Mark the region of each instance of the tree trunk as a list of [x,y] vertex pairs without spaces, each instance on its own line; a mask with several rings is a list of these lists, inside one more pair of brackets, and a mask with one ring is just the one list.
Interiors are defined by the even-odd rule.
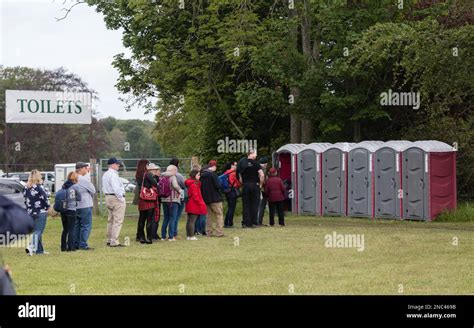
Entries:
[[290,114],[290,143],[301,143],[301,121],[294,112],[293,114]]
[[312,121],[308,118],[304,118],[301,122],[301,143],[303,143],[308,144],[312,142],[313,134],[313,125]]
[[354,142],[360,142],[361,140],[361,125],[359,121],[355,121],[354,124]]
[[[309,10],[310,12],[308,0],[302,0],[301,12],[299,16],[300,16],[301,20],[301,32],[302,50],[304,57],[305,57],[309,67],[310,68],[314,66],[314,61],[312,49],[311,44],[311,37],[310,28],[311,24]],[[308,112],[303,114],[301,121],[301,143],[311,143],[313,136],[313,128],[311,118],[311,113]]]
[[[301,119],[298,114],[295,113],[295,109],[294,107],[300,93],[299,87],[290,86],[290,93],[293,97],[294,103],[289,103],[290,109],[290,143],[301,143]],[[291,47],[297,50],[298,46],[298,26],[292,26],[289,32],[291,41]],[[289,18],[293,19],[297,18],[298,14],[297,13],[297,8],[289,10]]]

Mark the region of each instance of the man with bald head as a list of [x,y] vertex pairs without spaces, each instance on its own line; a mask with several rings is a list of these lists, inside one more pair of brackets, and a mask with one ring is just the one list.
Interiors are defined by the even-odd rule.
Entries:
[[260,163],[256,161],[257,155],[257,151],[251,148],[247,154],[247,158],[244,158],[239,161],[237,169],[237,174],[243,186],[242,196],[243,208],[243,228],[254,228],[258,226],[258,208],[260,197],[260,189],[263,184],[264,174]]

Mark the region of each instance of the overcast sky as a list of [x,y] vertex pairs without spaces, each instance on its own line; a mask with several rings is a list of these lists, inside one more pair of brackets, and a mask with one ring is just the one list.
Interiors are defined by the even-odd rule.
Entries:
[[24,66],[38,68],[54,69],[61,66],[78,75],[99,93],[100,101],[93,106],[99,113],[99,117],[112,116],[121,119],[128,119],[133,118],[154,120],[154,114],[145,115],[143,110],[137,109],[126,113],[124,104],[118,99],[121,95],[114,86],[118,77],[118,73],[111,65],[114,55],[122,52],[129,53],[122,45],[120,31],[107,30],[101,14],[95,12],[93,8],[83,4],[75,6],[66,19],[58,22],[54,17],[61,17],[65,14],[61,9],[65,7],[70,7],[77,0],[69,0],[63,5],[64,0],[0,0],[0,63],[5,66]]

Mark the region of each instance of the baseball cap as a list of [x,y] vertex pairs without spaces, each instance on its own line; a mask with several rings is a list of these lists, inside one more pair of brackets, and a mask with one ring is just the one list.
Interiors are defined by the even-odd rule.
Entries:
[[80,169],[84,167],[88,167],[90,165],[84,162],[77,162],[75,166],[76,171],[78,169]]
[[113,157],[109,159],[107,163],[108,165],[117,164],[122,165],[122,162],[115,157]]
[[211,160],[208,162],[209,166],[209,167],[216,166],[217,166],[217,161],[215,160]]

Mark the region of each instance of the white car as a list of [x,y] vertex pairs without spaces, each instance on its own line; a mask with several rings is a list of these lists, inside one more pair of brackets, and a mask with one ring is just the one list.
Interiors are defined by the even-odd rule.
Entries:
[[127,192],[134,192],[136,185],[132,183],[128,180],[124,178],[120,178],[120,179],[124,185],[126,193]]

